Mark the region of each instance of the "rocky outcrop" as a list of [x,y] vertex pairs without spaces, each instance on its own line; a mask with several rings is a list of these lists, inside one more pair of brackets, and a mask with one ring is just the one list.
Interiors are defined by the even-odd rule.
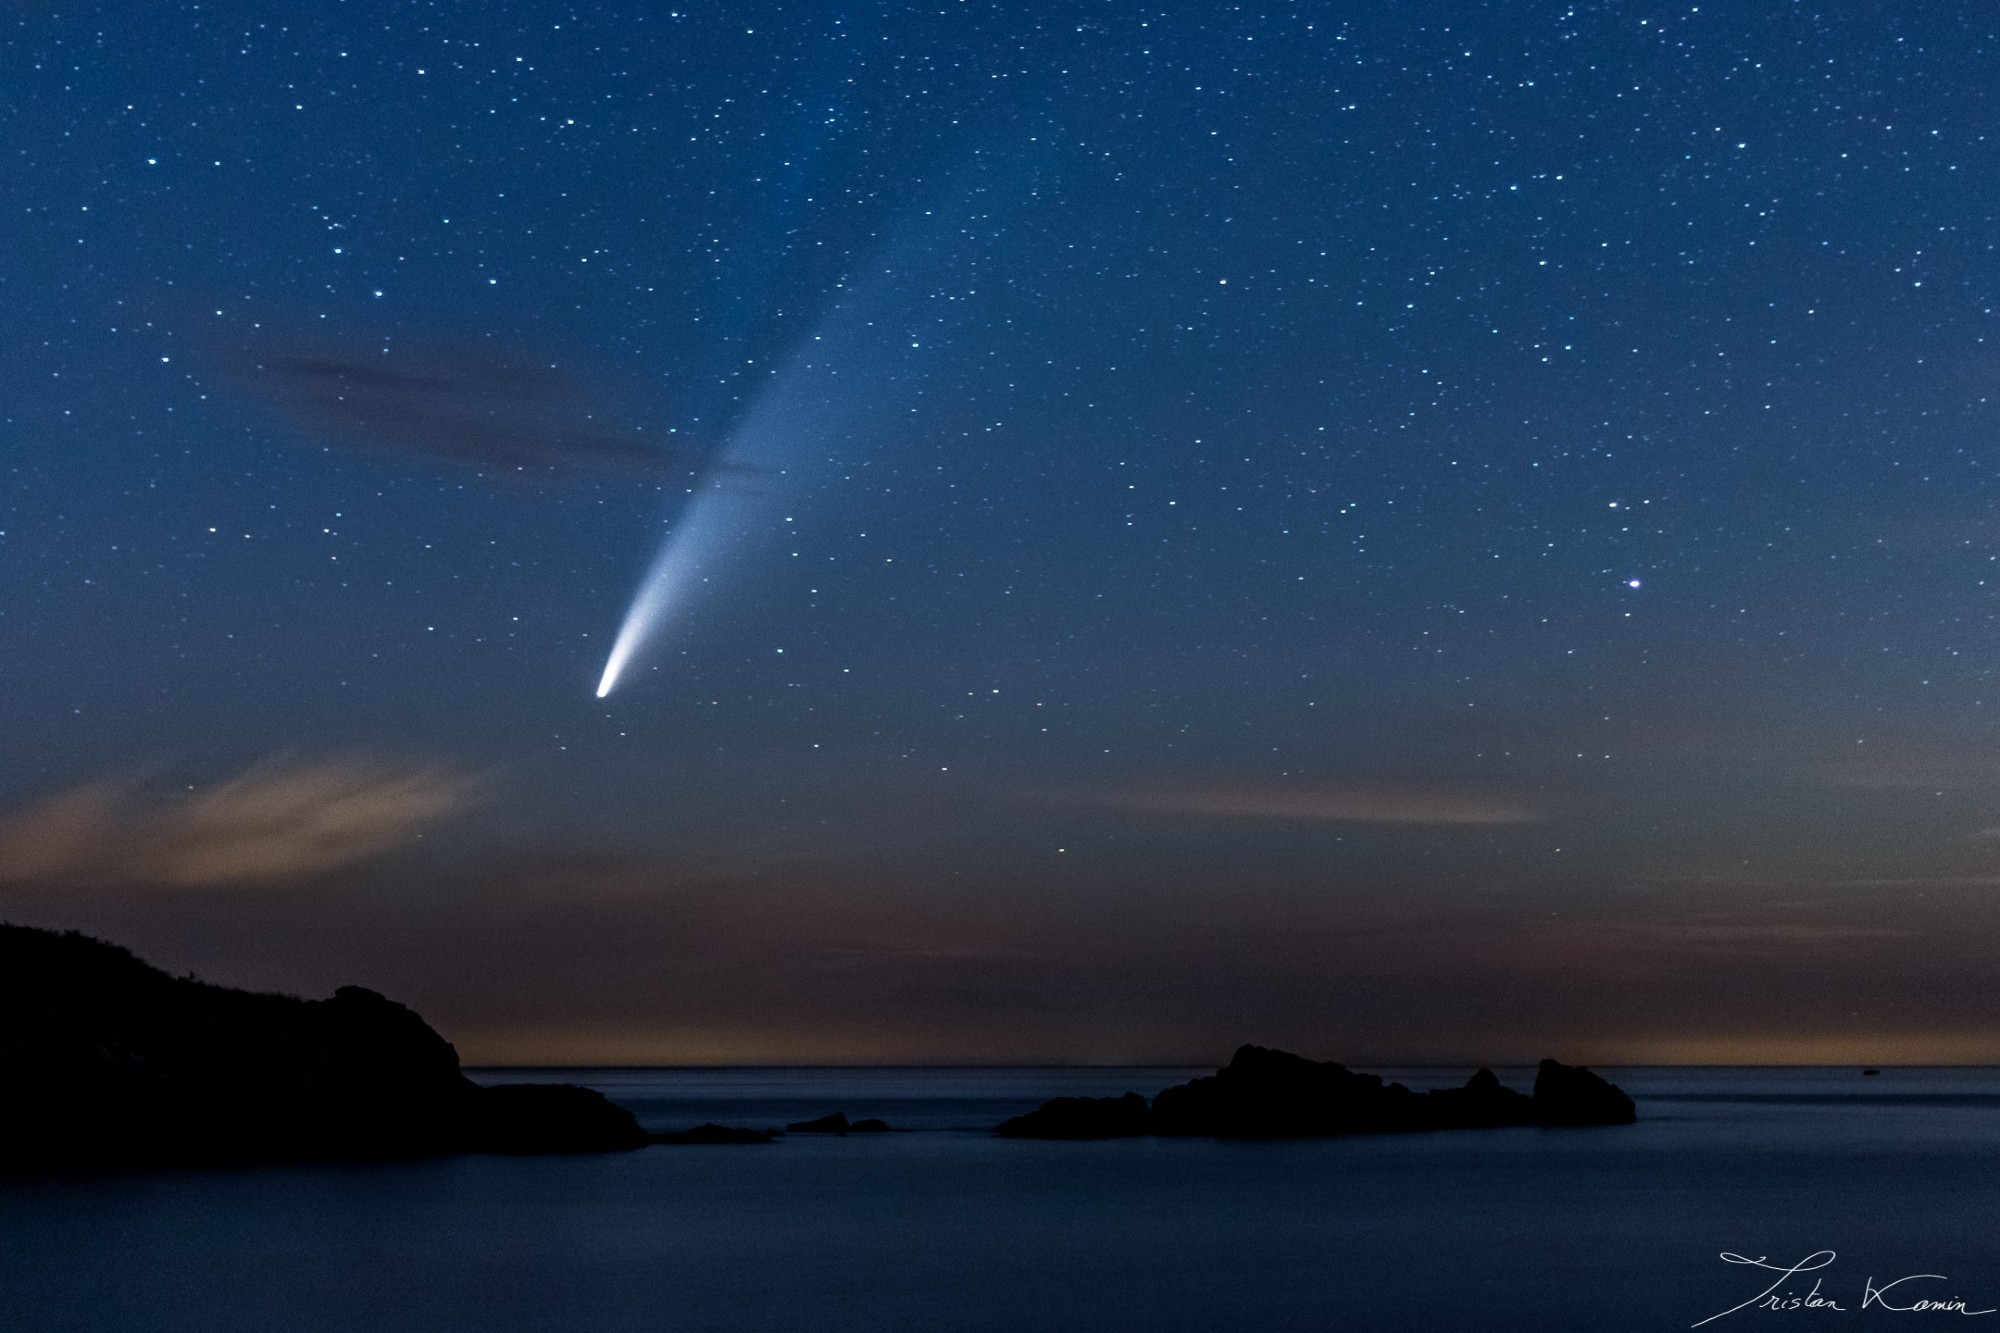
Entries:
[[414,1012],[372,991],[349,985],[325,1000],[241,991],[168,975],[115,946],[78,934],[0,925],[0,1158],[1,1170],[68,1169],[188,1162],[408,1156],[471,1150],[523,1152],[601,1151],[645,1142],[629,1112],[579,1087],[483,1089],[461,1075],[455,1050]]
[[1130,1091],[1119,1098],[1060,1097],[1047,1102],[1034,1111],[1007,1120],[993,1130],[1002,1137],[1075,1140],[1141,1136],[1153,1132],[1151,1115],[1146,1098]]
[[705,1123],[687,1131],[655,1134],[649,1137],[652,1142],[671,1145],[766,1144],[773,1142],[778,1136],[777,1131],[724,1126],[712,1123]]
[[652,1139],[638,1124],[632,1114],[594,1090],[568,1084],[507,1084],[485,1087],[473,1102],[466,1146],[474,1150],[498,1153],[590,1152],[624,1151],[646,1146]]
[[884,1120],[871,1118],[850,1122],[843,1112],[836,1112],[815,1119],[787,1124],[784,1132],[795,1134],[829,1134],[843,1137],[850,1133],[880,1133],[889,1132],[890,1128]]
[[1495,1128],[1523,1126],[1534,1122],[1533,1098],[1503,1086],[1491,1069],[1480,1068],[1462,1088],[1432,1090],[1425,1094],[1427,1128]]
[[1291,1137],[1380,1132],[1427,1127],[1426,1099],[1400,1084],[1385,1083],[1379,1076],[1355,1073],[1339,1063],[1311,1061],[1293,1054],[1246,1044],[1217,1074],[1164,1090],[1154,1098],[1152,1112],[1153,1133],[1229,1137]]
[[1120,1098],[1056,1098],[995,1128],[996,1135],[1021,1138],[1080,1139],[1155,1135],[1239,1138],[1302,1137],[1456,1129],[1631,1123],[1636,1117],[1631,1099],[1597,1075],[1549,1060],[1542,1063],[1533,1098],[1503,1086],[1490,1069],[1479,1069],[1463,1087],[1420,1093],[1334,1062],[1317,1062],[1286,1052],[1246,1044],[1216,1074],[1163,1090],[1149,1104],[1135,1092]]
[[1553,1126],[1610,1125],[1634,1123],[1637,1108],[1631,1098],[1618,1088],[1587,1069],[1564,1065],[1552,1059],[1544,1059],[1539,1066],[1533,1094],[1534,1119],[1537,1124]]

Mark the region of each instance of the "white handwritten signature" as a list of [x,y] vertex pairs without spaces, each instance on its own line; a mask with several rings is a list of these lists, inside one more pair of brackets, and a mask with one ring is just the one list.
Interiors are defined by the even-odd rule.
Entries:
[[[1786,1284],[1803,1274],[1817,1273],[1831,1265],[1837,1256],[1834,1250],[1820,1250],[1789,1266],[1770,1262],[1763,1255],[1753,1259],[1730,1252],[1720,1253],[1723,1262],[1770,1271],[1778,1275],[1764,1290],[1734,1306],[1700,1320],[1690,1327],[1697,1328],[1745,1309],[1780,1310],[1814,1309],[1847,1312],[1848,1308],[1822,1292],[1823,1279],[1816,1277],[1810,1290],[1802,1295],[1786,1289]],[[1970,1309],[1964,1299],[1933,1299],[1895,1290],[1906,1283],[1950,1280],[1941,1274],[1911,1274],[1877,1285],[1871,1275],[1864,1281],[1859,1309],[1877,1308],[1894,1312],[1951,1313],[1972,1316],[1995,1313],[1998,1308]]]

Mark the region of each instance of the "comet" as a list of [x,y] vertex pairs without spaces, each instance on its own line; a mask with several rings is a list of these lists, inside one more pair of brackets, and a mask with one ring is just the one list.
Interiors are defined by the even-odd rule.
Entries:
[[[946,330],[969,314],[976,266],[965,252],[966,239],[981,234],[967,219],[991,215],[993,186],[982,182],[978,157],[952,180],[946,198],[910,211],[896,234],[860,273],[839,285],[840,294],[757,392],[736,429],[700,470],[694,492],[667,534],[632,597],[595,689],[597,699],[607,698],[626,680],[635,662],[697,599],[796,532],[788,516],[813,487],[830,487],[839,452],[856,440],[908,428],[910,390],[934,370],[938,350],[951,344]],[[755,488],[728,484],[727,475],[747,473],[763,478]]]
[[[704,591],[711,589],[785,534],[784,509],[816,469],[815,458],[799,441],[827,436],[856,407],[846,379],[837,375],[819,349],[838,340],[852,346],[847,309],[837,309],[766,382],[737,428],[699,474],[693,494],[672,525],[632,597],[596,687],[596,698],[605,699],[622,683],[637,656]],[[754,486],[731,481],[748,473],[760,479]]]
[[605,699],[615,689],[634,656],[683,605],[693,591],[710,582],[760,527],[769,503],[767,497],[741,495],[706,480],[662,544],[634,594],[596,687],[596,698]]

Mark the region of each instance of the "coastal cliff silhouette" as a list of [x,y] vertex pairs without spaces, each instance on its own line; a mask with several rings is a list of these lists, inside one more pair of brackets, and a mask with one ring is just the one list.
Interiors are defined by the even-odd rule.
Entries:
[[244,991],[170,975],[119,947],[82,934],[0,924],[0,1143],[0,1168],[14,1171],[188,1163],[417,1156],[453,1152],[596,1152],[637,1148],[649,1140],[630,1114],[593,1091],[568,1085],[481,1087],[463,1076],[455,1049],[410,1009],[363,987],[346,986],[324,1001]]

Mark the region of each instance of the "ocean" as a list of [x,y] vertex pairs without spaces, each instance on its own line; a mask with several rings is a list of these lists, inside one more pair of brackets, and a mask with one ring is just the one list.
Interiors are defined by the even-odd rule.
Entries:
[[[997,1140],[987,1129],[1051,1096],[1154,1092],[1204,1069],[644,1069],[472,1072],[483,1081],[564,1080],[595,1086],[661,1131],[709,1121],[765,1127],[834,1112],[884,1118],[899,1132],[845,1137],[791,1136],[767,1146],[658,1146],[630,1154],[569,1158],[461,1157],[408,1163],[154,1172],[83,1179],[0,1182],[0,1329],[89,1333],[356,1333],[360,1330],[601,1333],[760,1330],[938,1333],[945,1330],[1523,1330],[1620,1330],[1902,1326],[2000,1307],[2000,1069],[1656,1068],[1600,1070],[1635,1096],[1642,1120],[1629,1128],[1466,1131],[1283,1142]],[[1379,1070],[1418,1089],[1461,1082],[1469,1070]],[[1505,1068],[1502,1080],[1526,1090],[1533,1071]]]

